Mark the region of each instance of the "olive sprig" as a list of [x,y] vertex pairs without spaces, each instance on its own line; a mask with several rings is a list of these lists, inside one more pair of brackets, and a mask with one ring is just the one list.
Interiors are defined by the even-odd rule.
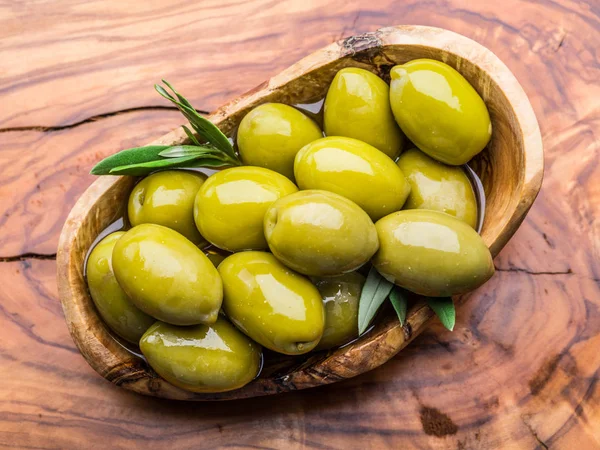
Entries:
[[[359,335],[365,332],[381,306],[386,299],[389,299],[397,315],[401,325],[405,325],[409,299],[409,292],[401,287],[395,285],[387,280],[373,267],[371,267],[361,293],[359,301],[358,323]],[[444,326],[451,331],[454,329],[456,316],[454,304],[451,297],[425,297],[426,302],[438,317]]]
[[182,127],[192,144],[170,146],[162,145],[154,145],[134,148],[123,150],[104,159],[94,166],[90,173],[97,175],[120,175],[143,176],[159,169],[189,167],[220,168],[242,165],[231,143],[218,127],[198,113],[184,96],[178,93],[165,79],[161,81],[172,91],[174,95],[158,84],[154,87],[160,95],[174,103],[189,122],[196,135],[186,126]]

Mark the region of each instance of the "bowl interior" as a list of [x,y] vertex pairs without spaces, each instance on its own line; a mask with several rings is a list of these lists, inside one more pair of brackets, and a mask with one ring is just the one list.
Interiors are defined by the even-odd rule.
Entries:
[[[129,351],[111,335],[98,316],[85,285],[83,270],[85,255],[99,233],[123,214],[126,201],[135,179],[127,177],[100,177],[88,190],[76,205],[65,226],[59,246],[59,290],[69,328],[81,352],[95,370],[110,381],[141,393],[164,397],[191,400],[216,400],[248,397],[304,388],[333,382],[360,374],[382,364],[393,356],[416,335],[433,314],[422,301],[416,302],[409,311],[407,325],[400,326],[394,314],[382,314],[369,331],[354,342],[336,350],[303,357],[267,356],[261,376],[240,390],[219,394],[196,394],[183,391],[170,385],[155,374],[140,357]],[[424,35],[414,42],[410,30],[387,29],[338,42],[308,57],[257,88],[215,112],[210,118],[227,134],[232,134],[243,117],[253,107],[266,102],[279,102],[294,105],[312,103],[324,97],[331,81],[338,70],[350,66],[368,69],[389,82],[389,71],[394,65],[418,58],[430,58],[442,61],[457,69],[474,87],[486,103],[491,116],[493,131],[491,144],[469,164],[482,180],[486,198],[485,218],[481,234],[494,255],[498,253],[520,222],[535,196],[516,214],[523,202],[522,187],[526,178],[525,147],[522,127],[509,88],[514,84],[521,89],[508,70],[491,52],[463,37],[441,30],[425,28],[443,33],[458,44],[471,45],[485,57],[465,58],[469,51],[453,51],[453,45],[436,46]],[[161,139],[161,143],[186,141],[184,132],[176,131]],[[512,84],[500,87],[502,79],[494,70],[498,65],[507,72]]]

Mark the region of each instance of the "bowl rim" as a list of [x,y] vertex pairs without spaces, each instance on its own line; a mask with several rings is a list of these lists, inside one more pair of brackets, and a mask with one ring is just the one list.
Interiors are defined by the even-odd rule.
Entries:
[[[430,309],[421,301],[412,308],[408,322],[403,326],[389,321],[376,334],[360,336],[356,344],[336,349],[320,359],[318,367],[307,365],[264,386],[255,386],[253,382],[238,390],[217,394],[194,394],[175,387],[147,372],[143,363],[135,364],[123,360],[124,349],[107,340],[108,331],[104,327],[91,333],[90,326],[79,326],[88,322],[90,313],[81,302],[73,288],[84,281],[74,268],[72,255],[77,249],[76,240],[92,205],[123,181],[123,177],[103,176],[94,181],[81,196],[70,212],[60,235],[57,254],[57,279],[59,296],[69,331],[78,348],[93,369],[105,378],[116,384],[139,393],[167,398],[189,400],[220,400],[251,397],[307,388],[330,383],[352,377],[371,370],[392,358],[422,330],[433,315]],[[221,124],[229,117],[254,105],[288,83],[334,61],[366,50],[396,45],[432,48],[468,61],[487,73],[503,92],[512,108],[517,121],[516,126],[522,137],[524,177],[517,187],[518,202],[499,231],[488,244],[494,256],[502,249],[524,219],[541,187],[544,165],[543,147],[540,130],[532,107],[522,87],[509,69],[493,52],[469,38],[445,29],[424,26],[402,25],[353,36],[335,42],[307,56],[258,86],[218,109],[208,117],[213,123]],[[186,137],[183,129],[179,128],[150,143],[154,145],[167,145],[180,142]],[[86,289],[87,302],[92,302]]]

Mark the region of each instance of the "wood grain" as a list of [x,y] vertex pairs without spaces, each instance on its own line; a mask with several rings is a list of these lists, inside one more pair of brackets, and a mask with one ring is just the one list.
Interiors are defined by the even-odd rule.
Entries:
[[[261,62],[245,65],[243,77],[226,78],[227,71],[198,78],[192,70],[178,77],[176,68],[154,66],[153,72],[130,68],[156,57],[136,48],[136,57],[120,59],[118,69],[133,96],[122,90],[118,104],[92,110],[76,96],[94,91],[86,81],[86,64],[91,56],[100,68],[102,45],[125,48],[133,42],[124,34],[111,34],[117,20],[133,20],[135,13],[121,5],[121,17],[107,15],[113,3],[91,4],[86,12],[69,21],[78,8],[65,2],[25,4],[1,3],[0,85],[3,89],[0,115],[19,113],[13,126],[58,126],[130,106],[162,104],[147,86],[169,70],[171,80],[202,109],[209,109],[268,78],[290,62],[339,37],[404,22],[442,26],[466,35],[492,49],[516,75],[533,104],[543,135],[547,170],[542,191],[524,223],[496,260],[496,277],[459,307],[457,328],[452,334],[434,325],[389,363],[366,375],[328,387],[277,397],[208,406],[159,401],[134,395],[111,386],[91,370],[72,345],[57,302],[54,261],[30,260],[0,263],[0,377],[0,445],[9,448],[106,448],[107,439],[114,448],[164,448],[215,447],[318,448],[418,448],[457,449],[528,448],[599,449],[600,392],[598,355],[600,279],[600,199],[598,145],[600,65],[594,43],[599,41],[598,3],[564,0],[483,2],[441,1],[346,2],[337,10],[326,7],[332,2],[288,2],[289,11],[280,24],[266,6],[252,19],[257,39],[231,46],[220,61],[231,60],[242,51]],[[81,73],[66,84],[60,76],[28,97],[18,87],[14,94],[33,103],[14,101],[6,113],[6,74],[19,70],[51,76],[56,46],[63,46],[80,20],[94,25],[89,41],[78,49],[74,40],[71,65]],[[21,210],[10,226],[1,224],[0,239],[7,233],[21,241],[16,252],[55,251],[60,225],[38,239],[35,248],[19,233],[29,233],[49,212],[28,206],[26,195],[11,197],[20,184],[16,180],[6,189],[3,168],[0,201]],[[22,140],[12,136],[10,147],[2,141],[0,157],[9,149],[19,156],[33,151],[40,162],[35,169],[49,174],[57,163],[44,153],[54,134],[24,131]],[[69,209],[88,182],[70,179],[65,191],[58,189],[62,179],[47,177],[43,199],[51,209]],[[29,58],[23,68],[10,67],[15,60],[6,53],[12,45],[34,48],[45,40],[32,38],[44,27],[50,31],[44,57]],[[169,48],[185,47],[186,64],[201,64],[185,35],[172,30]],[[86,124],[90,137],[112,132],[114,116]],[[61,142],[75,155],[85,153],[85,133]],[[210,36],[223,42],[235,33],[230,23]],[[183,17],[192,5],[168,5],[170,17]],[[148,35],[147,47],[162,45],[160,35]],[[205,19],[191,14],[185,19],[188,27]],[[201,95],[212,96],[212,106],[197,103]],[[154,111],[157,117],[169,120],[171,111]],[[32,193],[36,183],[26,182],[22,191]],[[58,103],[54,82],[65,94]],[[228,7],[226,14],[233,20],[236,8]],[[163,133],[148,129],[148,139]],[[117,150],[99,145],[103,154]],[[19,255],[5,252],[3,243],[0,256]],[[248,30],[240,19],[234,26]]]
[[95,178],[88,173],[95,162],[121,149],[135,146],[147,141],[157,133],[168,131],[181,123],[181,113],[173,111],[141,111],[116,116],[78,126],[74,128],[51,132],[33,131],[0,133],[0,174],[2,181],[0,188],[0,226],[2,230],[0,237],[0,257],[8,257],[25,253],[52,254],[56,252],[58,236],[68,213],[79,196]]

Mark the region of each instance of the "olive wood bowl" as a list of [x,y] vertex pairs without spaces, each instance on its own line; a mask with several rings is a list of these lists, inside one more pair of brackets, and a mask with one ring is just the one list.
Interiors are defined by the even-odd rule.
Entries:
[[[349,66],[367,69],[389,81],[389,71],[394,65],[418,58],[429,58],[443,61],[458,70],[475,88],[487,104],[493,125],[492,143],[469,164],[482,179],[486,200],[482,237],[495,257],[520,225],[539,192],[543,175],[543,147],[536,118],[526,95],[512,73],[492,52],[468,38],[446,30],[420,26],[397,26],[343,39],[317,51],[216,111],[208,118],[226,133],[231,133],[249,110],[265,102],[304,104],[323,98],[336,71]],[[354,342],[338,349],[295,358],[269,356],[259,377],[241,389],[217,394],[192,393],[175,387],[159,377],[142,358],[129,351],[112,336],[99,317],[86,287],[83,270],[86,254],[99,233],[123,214],[128,195],[135,181],[132,177],[103,176],[98,178],[84,193],[69,214],[60,237],[57,257],[59,294],[70,333],[83,356],[97,372],[112,383],[142,394],[180,400],[222,400],[267,395],[324,385],[353,377],[382,365],[400,351],[426,327],[434,313],[420,300],[410,307],[405,325],[401,326],[394,314],[380,315],[371,329]],[[187,139],[181,128],[156,140],[153,144],[180,144]]]

